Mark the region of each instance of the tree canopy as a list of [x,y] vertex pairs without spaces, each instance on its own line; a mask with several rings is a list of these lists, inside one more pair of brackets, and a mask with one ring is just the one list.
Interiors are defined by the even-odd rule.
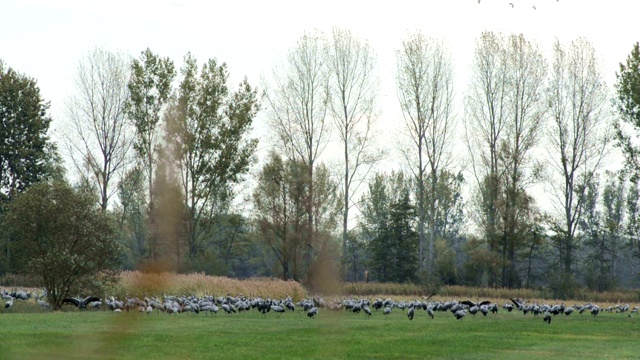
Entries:
[[112,271],[117,269],[120,262],[120,250],[115,238],[115,229],[112,219],[100,210],[93,195],[74,189],[66,183],[57,181],[52,183],[42,182],[34,185],[14,200],[10,205],[7,220],[12,235],[21,241],[14,243],[14,252],[27,272],[41,278],[47,291],[49,301],[54,309],[60,308],[64,298],[98,290],[99,286]]
[[0,60],[0,198],[11,198],[18,192],[23,191],[31,185],[46,178],[56,170],[53,161],[56,157],[56,148],[48,136],[48,131],[52,120],[48,113],[50,105],[42,98],[36,80],[20,73],[7,66]]

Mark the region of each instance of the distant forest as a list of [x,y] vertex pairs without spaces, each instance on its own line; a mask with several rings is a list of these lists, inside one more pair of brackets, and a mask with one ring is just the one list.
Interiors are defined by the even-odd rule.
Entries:
[[[305,32],[260,88],[246,79],[230,85],[227,64],[214,58],[201,62],[188,52],[180,64],[147,48],[135,57],[97,47],[80,60],[65,110],[60,143],[51,140],[49,103],[41,96],[37,81],[0,60],[0,275],[32,273],[47,277],[48,271],[128,270],[156,266],[178,272],[195,272],[241,278],[275,277],[300,281],[312,288],[327,280],[405,282],[435,286],[446,284],[516,288],[547,288],[560,297],[584,286],[599,291],[638,287],[640,270],[640,191],[638,186],[640,113],[640,50],[637,42],[616,70],[616,84],[606,85],[595,47],[583,37],[566,44],[557,41],[548,57],[538,44],[521,35],[484,32],[477,40],[467,88],[454,89],[453,60],[442,41],[417,32],[405,38],[396,55],[396,89],[402,115],[392,149],[380,144],[394,134],[381,127],[377,56],[369,42],[337,27],[331,33]],[[607,171],[613,151],[624,164],[618,172]],[[255,139],[255,118],[266,119],[265,133]]]

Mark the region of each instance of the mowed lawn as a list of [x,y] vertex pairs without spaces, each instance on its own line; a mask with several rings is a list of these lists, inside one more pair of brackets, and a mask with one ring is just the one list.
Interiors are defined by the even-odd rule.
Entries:
[[424,311],[419,311],[412,322],[407,319],[406,312],[396,309],[387,317],[376,311],[369,320],[363,313],[335,312],[321,309],[318,317],[310,319],[300,310],[279,315],[272,313],[263,316],[255,311],[233,315],[155,314],[97,312],[15,313],[0,313],[0,359],[299,359],[420,359],[443,358],[466,359],[616,359],[640,357],[640,316],[629,318],[628,314],[602,313],[595,318],[589,314],[557,315],[548,325],[539,317],[504,311],[485,317],[480,314],[456,320],[450,312],[436,312],[436,319],[430,319]]

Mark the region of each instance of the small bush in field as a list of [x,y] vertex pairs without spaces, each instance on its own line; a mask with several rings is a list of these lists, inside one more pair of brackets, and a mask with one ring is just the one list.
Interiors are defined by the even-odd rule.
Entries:
[[64,298],[88,291],[96,291],[106,284],[119,265],[119,256],[120,248],[115,236],[115,224],[112,218],[97,207],[95,199],[92,194],[78,190],[63,181],[50,182],[42,182],[31,186],[24,192],[19,194],[10,204],[6,220],[11,235],[21,240],[14,243],[12,249],[16,260],[25,264],[24,271],[28,274],[41,277],[42,285],[46,288],[49,302],[53,309],[60,309]]

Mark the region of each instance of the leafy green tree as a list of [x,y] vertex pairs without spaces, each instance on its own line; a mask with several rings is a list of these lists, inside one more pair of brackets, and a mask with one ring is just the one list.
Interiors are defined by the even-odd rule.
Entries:
[[359,281],[365,281],[364,271],[366,270],[366,264],[368,260],[368,254],[364,237],[360,231],[351,230],[348,235],[346,252],[345,256],[345,277],[346,281],[358,282]]
[[371,274],[374,279],[380,281],[398,281],[402,282],[415,280],[417,275],[418,238],[414,229],[416,213],[410,199],[411,189],[411,182],[406,179],[403,172],[387,174],[377,174],[369,187],[369,192],[363,201],[363,220],[361,224],[369,252]]
[[[302,267],[305,253],[305,240],[309,226],[307,222],[307,213],[309,197],[310,181],[306,167],[301,161],[283,160],[279,155],[272,151],[267,162],[261,170],[253,197],[256,216],[256,224],[261,238],[277,259],[282,270],[280,273],[283,279],[293,278],[297,280],[308,274],[309,268]],[[326,261],[337,255],[333,237],[337,223],[336,219],[339,210],[336,192],[336,184],[332,181],[327,167],[319,163],[316,170],[315,186],[316,192],[314,208],[314,222],[311,226],[315,240],[314,247],[315,258],[311,262]],[[317,266],[316,271],[324,271]]]
[[215,251],[216,257],[222,264],[222,274],[229,276],[243,276],[251,275],[246,273],[248,269],[256,267],[252,266],[247,266],[243,263],[248,262],[250,254],[254,247],[251,241],[252,235],[250,221],[247,217],[240,213],[228,213],[216,216],[214,222],[216,230],[215,233],[215,242],[210,245],[210,249]]
[[391,281],[403,283],[406,282],[412,282],[417,279],[418,265],[418,234],[414,229],[414,225],[416,216],[414,207],[411,203],[409,191],[406,191],[399,200],[391,204],[388,236],[390,237],[390,243],[391,247],[387,256],[392,256],[391,275]]
[[46,179],[63,177],[64,171],[60,165],[61,162],[55,146],[47,134],[51,121],[49,114],[49,103],[42,98],[36,80],[22,74],[7,66],[0,59],[0,247],[2,248],[0,256],[0,273],[11,271],[20,271],[21,265],[12,258],[12,243],[20,240],[8,234],[4,220],[7,204],[19,193],[24,191],[33,184]]
[[140,59],[133,59],[131,66],[131,77],[128,84],[129,96],[126,106],[126,114],[135,127],[135,138],[133,146],[136,152],[138,160],[147,182],[147,189],[149,193],[148,205],[152,208],[154,206],[152,192],[153,177],[157,160],[158,145],[160,133],[158,129],[163,111],[171,94],[172,83],[176,75],[173,62],[168,58],[161,58],[148,48],[141,53]]
[[585,260],[585,264],[587,283],[590,287],[600,291],[604,290],[608,287],[604,284],[611,274],[611,267],[605,252],[607,240],[604,230],[603,217],[598,205],[600,199],[599,180],[596,175],[586,184],[587,190],[580,193],[585,197],[584,204],[584,214],[578,223],[584,239],[583,243],[587,248],[590,251]]
[[177,94],[171,101],[166,118],[166,138],[168,155],[173,161],[179,175],[178,180],[189,215],[186,229],[190,256],[195,258],[205,247],[205,242],[211,239],[215,229],[209,220],[218,215],[226,212],[226,204],[232,195],[234,185],[238,184],[249,169],[258,141],[248,137],[253,121],[260,107],[257,97],[257,91],[250,86],[246,78],[241,82],[237,91],[232,92],[228,83],[229,74],[225,63],[219,64],[214,58],[205,63],[200,72],[195,58],[191,54],[187,54],[181,71],[182,77]]
[[604,229],[608,239],[608,249],[606,249],[611,259],[611,265],[612,279],[618,271],[616,266],[619,256],[619,252],[623,244],[625,215],[625,197],[627,190],[627,183],[622,173],[608,173],[608,178],[604,188],[602,196],[604,224]]
[[258,231],[266,244],[276,258],[281,268],[281,277],[286,280],[292,277],[298,279],[297,262],[302,248],[303,230],[306,226],[305,222],[306,210],[305,188],[306,178],[304,168],[298,163],[290,161],[284,161],[276,152],[270,152],[268,161],[261,170],[253,197],[254,204],[256,211],[256,219]]
[[188,219],[187,209],[184,204],[184,196],[177,181],[175,172],[168,160],[168,156],[164,156],[164,151],[160,149],[160,160],[157,164],[152,189],[153,198],[156,204],[150,209],[148,221],[149,225],[149,258],[156,265],[167,268],[173,271],[181,271],[188,267],[189,253],[189,246],[186,232]]
[[631,180],[636,183],[640,174],[640,150],[637,145],[638,133],[640,130],[640,44],[636,41],[631,52],[628,56],[625,63],[620,63],[620,70],[616,73],[615,94],[616,96],[615,101],[620,117],[615,123],[616,136],[618,143],[625,157],[625,162],[632,175]]
[[462,194],[462,186],[466,183],[462,173],[455,174],[448,171],[442,171],[438,179],[435,191],[430,190],[431,182],[427,186],[427,196],[428,202],[431,202],[430,196],[435,196],[438,205],[435,209],[434,220],[434,233],[436,238],[444,240],[448,242],[459,236],[465,224],[464,215],[464,207],[465,203]]
[[21,239],[20,243],[15,246],[14,251],[25,265],[26,272],[41,278],[48,294],[48,299],[54,309],[59,309],[64,298],[81,294],[100,295],[96,292],[112,277],[120,262],[120,250],[115,235],[115,225],[112,218],[98,208],[96,198],[90,194],[74,189],[64,182],[42,182],[32,186],[11,203],[7,220],[13,235]]
[[588,189],[585,193],[585,212],[580,221],[580,226],[587,251],[585,262],[587,284],[590,288],[600,291],[612,290],[616,286],[615,275],[615,265],[621,245],[623,230],[624,197],[625,187],[624,180],[619,178],[610,173],[601,194],[599,178],[594,176],[587,185]]
[[435,194],[438,205],[435,209],[434,224],[434,234],[436,238],[435,251],[435,259],[434,270],[436,278],[443,283],[448,284],[454,284],[458,282],[458,277],[457,270],[455,266],[455,257],[454,242],[461,236],[461,232],[465,224],[464,209],[465,202],[462,196],[462,187],[465,181],[461,173],[455,174],[448,171],[442,171],[439,177],[435,193],[430,190],[431,183],[427,183],[427,202],[431,203],[430,194]]
[[48,113],[50,105],[41,96],[36,80],[19,73],[7,66],[0,59],[0,140],[0,195],[0,200],[8,200],[31,185],[52,176],[59,170],[54,166],[57,155],[55,146],[47,134],[52,120]]
[[438,279],[441,283],[448,285],[454,285],[458,283],[458,271],[456,267],[455,258],[456,255],[454,249],[443,239],[439,238],[436,242],[437,255],[435,261],[435,272]]
[[369,185],[369,192],[363,200],[363,221],[361,226],[370,255],[370,267],[372,271],[372,276],[379,281],[385,281],[390,278],[391,270],[387,260],[391,259],[386,253],[386,249],[390,247],[388,235],[389,231],[390,201],[391,203],[390,195],[387,189],[386,177],[382,174],[377,174]]
[[640,191],[636,185],[629,186],[627,195],[625,199],[625,203],[627,218],[625,233],[628,240],[628,244],[631,248],[633,256],[640,257]]
[[124,266],[132,270],[138,262],[148,255],[148,244],[147,240],[149,231],[147,220],[147,208],[144,175],[139,167],[134,167],[128,171],[118,183],[118,192],[119,206],[115,208],[119,218],[119,225],[120,237],[126,250],[126,260]]

